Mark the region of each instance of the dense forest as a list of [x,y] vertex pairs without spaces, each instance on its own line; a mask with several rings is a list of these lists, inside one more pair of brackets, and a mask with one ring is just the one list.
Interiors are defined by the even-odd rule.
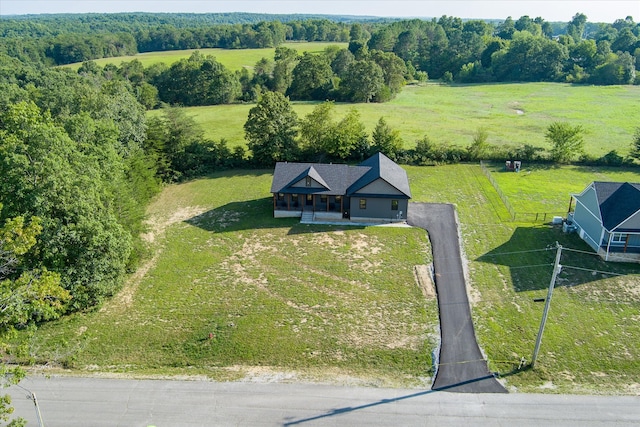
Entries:
[[[382,118],[369,138],[355,109],[340,120],[333,119],[333,101],[380,102],[391,100],[409,82],[440,79],[444,82],[547,81],[600,84],[639,84],[636,72],[640,65],[640,27],[630,16],[610,24],[589,24],[581,13],[563,25],[525,16],[498,22],[468,21],[447,16],[430,20],[381,20],[284,17],[192,15],[121,14],[117,15],[66,15],[3,17],[0,21],[0,314],[2,341],[14,330],[73,311],[90,309],[118,290],[125,276],[146,253],[141,238],[145,207],[164,182],[173,182],[223,168],[270,166],[277,160],[356,161],[378,150],[403,163],[430,164],[516,155],[524,160],[542,157],[532,146],[489,148],[481,129],[469,148],[447,147],[424,138],[411,149],[405,149],[397,133]],[[209,48],[276,48],[274,58],[263,58],[250,70],[230,71],[212,57],[197,52],[177,63],[143,67],[139,60],[99,67],[92,59],[156,50]],[[224,104],[255,101],[245,125],[248,151],[241,147],[231,150],[224,140],[210,141],[182,110],[171,106]],[[301,53],[280,44],[295,41],[347,42],[347,48],[331,47],[319,54]],[[308,117],[298,118],[291,108],[291,100],[322,100]],[[557,135],[568,134],[571,141],[579,141],[579,130],[558,125]],[[162,107],[164,113],[147,120],[146,110]],[[83,61],[77,72],[58,65]],[[632,155],[640,159],[640,132]],[[620,163],[623,159],[613,153],[605,162]],[[560,150],[549,159],[566,161]]]
[[395,54],[404,61],[408,68],[426,72],[430,78],[444,78],[467,82],[508,81],[563,81],[598,84],[636,84],[635,70],[639,67],[640,27],[631,17],[624,17],[612,23],[589,23],[586,16],[578,12],[569,23],[551,23],[538,18],[523,16],[516,20],[509,17],[503,21],[464,20],[447,16],[429,20],[376,20],[351,17],[333,18],[292,15],[215,14],[138,14],[53,15],[4,17],[0,20],[0,53],[27,61],[55,65],[74,63],[100,58],[133,54],[139,52],[209,48],[249,48],[276,47],[286,41],[330,41],[350,43],[350,52],[356,55],[375,50]]

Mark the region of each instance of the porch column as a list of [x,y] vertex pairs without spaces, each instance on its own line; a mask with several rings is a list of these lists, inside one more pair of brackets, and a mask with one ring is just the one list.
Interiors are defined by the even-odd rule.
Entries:
[[623,251],[623,253],[626,253],[627,250],[630,237],[630,233],[629,235],[628,233],[625,241],[625,245]]
[[287,211],[290,211],[291,207],[290,205],[291,199],[291,194],[287,194]]

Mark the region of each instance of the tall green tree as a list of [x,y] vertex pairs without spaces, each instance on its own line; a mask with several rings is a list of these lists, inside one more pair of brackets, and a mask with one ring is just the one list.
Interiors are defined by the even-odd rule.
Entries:
[[630,156],[635,159],[640,161],[640,127],[636,127],[633,137],[633,139],[630,152]]
[[580,42],[583,38],[587,21],[587,16],[581,13],[577,13],[579,14],[574,15],[571,21],[568,23],[566,31],[568,36],[572,37],[575,42]]
[[153,82],[158,89],[160,100],[171,104],[192,105],[210,105],[231,103],[241,95],[241,87],[237,76],[229,71],[211,55],[203,55],[196,51],[187,59],[183,59],[175,63],[167,70],[155,78]]
[[387,123],[385,119],[381,116],[372,134],[372,151],[381,152],[391,159],[396,161],[403,147],[403,142],[400,133],[397,129],[392,129]]
[[371,102],[376,95],[381,91],[384,86],[384,74],[382,69],[376,62],[369,60],[360,60],[354,62],[349,68],[348,73],[342,81],[340,86],[341,92],[345,93],[346,99],[353,102]]
[[565,122],[554,122],[548,126],[545,137],[551,145],[551,159],[558,163],[568,163],[574,158],[583,154],[584,146],[583,134],[584,130],[582,126],[573,126]]
[[[27,269],[23,261],[25,257],[33,256],[30,252],[42,230],[41,222],[38,217],[33,217],[27,222],[23,216],[7,219],[0,228],[0,355],[5,361],[14,356],[23,356],[27,349],[23,344],[16,347],[13,343],[16,336],[16,328],[27,329],[29,336],[34,332],[36,322],[55,319],[63,313],[65,304],[70,299],[70,294],[60,286],[60,275],[45,268],[37,269]],[[16,385],[24,375],[23,369],[3,363],[0,366],[0,386]],[[13,412],[10,395],[0,396],[0,421],[7,421]],[[11,426],[22,425],[22,419],[16,419],[7,425]],[[0,213],[3,208],[0,203]]]
[[329,59],[326,55],[319,55],[306,52],[305,53],[293,70],[293,77],[291,85],[287,93],[292,99],[305,100],[325,100],[333,88],[331,80],[333,75]]
[[249,112],[248,118],[244,125],[245,135],[248,147],[252,152],[254,161],[259,165],[270,166],[279,161],[292,161],[296,160],[299,150],[297,139],[298,129],[298,118],[290,103],[289,99],[279,92],[266,92],[258,102]]
[[275,63],[273,71],[272,90],[285,94],[293,82],[293,72],[298,62],[298,55],[296,50],[280,46],[276,48],[274,59]]
[[61,273],[63,286],[74,296],[69,305],[71,309],[80,309],[96,305],[105,297],[114,293],[120,285],[124,276],[131,249],[131,236],[119,222],[113,209],[113,195],[100,174],[102,159],[83,153],[62,128],[54,123],[50,115],[44,113],[33,103],[21,102],[10,107],[0,114],[0,177],[0,203],[4,204],[1,218],[21,216],[39,216],[42,220],[42,235],[35,249],[39,256],[27,260],[30,268],[47,268]]
[[369,144],[368,136],[365,130],[365,126],[361,121],[360,113],[355,109],[350,109],[348,113],[337,123],[333,137],[331,140],[331,144],[327,149],[328,154],[339,159],[344,160],[354,157],[362,157],[356,154],[364,152],[368,153],[370,149]]
[[323,155],[328,152],[328,148],[332,143],[336,124],[333,117],[334,116],[335,106],[332,101],[326,101],[323,103],[319,104],[306,116],[300,122],[300,132],[302,148],[309,155],[314,157],[319,155],[318,160],[323,159]]

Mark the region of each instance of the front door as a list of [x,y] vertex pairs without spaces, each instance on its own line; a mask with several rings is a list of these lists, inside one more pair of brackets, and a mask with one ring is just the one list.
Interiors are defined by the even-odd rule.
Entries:
[[313,196],[312,194],[308,194],[307,196],[306,194],[306,200],[305,205],[308,207],[313,207]]

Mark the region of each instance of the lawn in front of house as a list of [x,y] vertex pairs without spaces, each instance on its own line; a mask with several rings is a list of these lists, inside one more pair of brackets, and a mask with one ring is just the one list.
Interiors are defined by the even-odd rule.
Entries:
[[[296,220],[271,218],[270,171],[227,172],[166,188],[149,209],[151,226],[148,238],[155,255],[120,293],[96,312],[76,314],[42,326],[35,336],[33,357],[37,362],[56,361],[82,374],[95,371],[131,375],[200,375],[220,379],[236,379],[258,374],[292,372],[290,378],[367,385],[409,385],[427,387],[437,338],[437,309],[435,301],[425,299],[414,282],[413,267],[430,261],[429,248],[424,231],[398,228],[347,228],[300,225]],[[587,253],[590,249],[577,236],[548,225],[511,222],[503,205],[478,165],[452,165],[436,167],[406,167],[415,201],[453,203],[457,207],[469,281],[469,291],[477,337],[492,370],[500,374],[511,391],[606,394],[637,394],[640,381],[640,265],[606,263]],[[522,360],[530,362],[544,304],[534,301],[546,297],[557,242],[566,247],[545,333],[535,370],[516,371]],[[544,197],[555,197],[551,188]]]
[[81,371],[94,370],[132,374],[182,374],[205,375],[220,379],[242,377],[258,368],[266,372],[293,371],[302,378],[333,382],[335,376],[353,377],[366,384],[427,385],[432,371],[431,355],[436,346],[437,310],[435,299],[425,299],[415,280],[415,266],[427,264],[431,256],[425,231],[410,228],[309,226],[292,219],[273,219],[269,194],[271,174],[236,170],[166,188],[149,210],[151,229],[147,237],[156,253],[146,266],[144,276],[133,278],[122,291],[95,313],[76,314],[42,327],[38,332],[39,360],[65,355],[58,361]]

